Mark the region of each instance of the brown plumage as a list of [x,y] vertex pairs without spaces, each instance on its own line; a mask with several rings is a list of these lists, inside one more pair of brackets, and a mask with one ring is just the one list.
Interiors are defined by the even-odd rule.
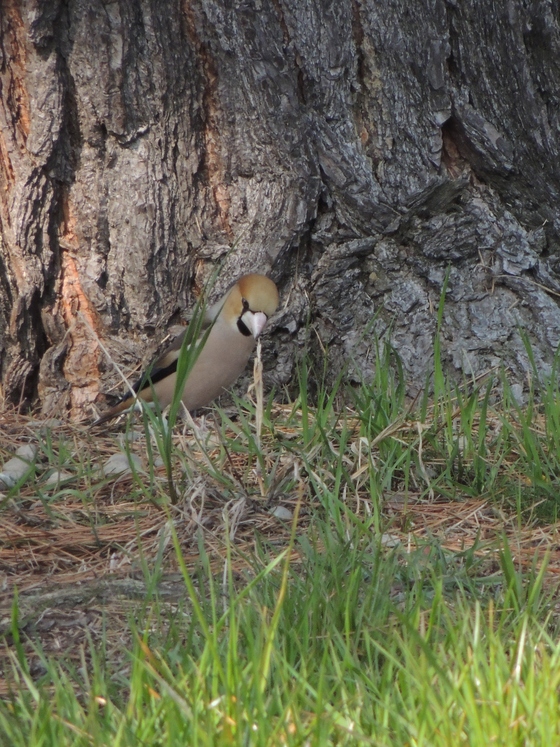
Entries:
[[[223,298],[208,309],[205,316],[206,325],[213,324],[205,343],[188,375],[183,391],[182,400],[188,411],[194,411],[208,404],[233,384],[243,371],[254,348],[258,337],[262,332],[268,319],[275,311],[278,305],[278,291],[273,281],[263,275],[251,274],[242,277],[228,291]],[[153,365],[148,378],[142,377],[134,388],[138,397],[147,402],[152,402],[154,392],[162,411],[172,400],[175,387],[177,360],[186,331],[179,335],[173,343]],[[101,416],[93,425],[98,425],[111,419],[132,406],[134,401],[131,394],[127,394],[119,403]]]

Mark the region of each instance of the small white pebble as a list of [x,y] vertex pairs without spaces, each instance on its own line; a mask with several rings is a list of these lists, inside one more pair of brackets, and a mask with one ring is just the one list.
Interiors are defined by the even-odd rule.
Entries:
[[72,474],[63,470],[55,470],[49,475],[45,481],[45,485],[55,485],[67,480],[73,478]]
[[123,446],[127,443],[131,443],[135,442],[144,437],[144,432],[138,429],[130,428],[124,433],[119,435],[118,440],[121,446]]
[[141,470],[141,460],[137,455],[133,454],[128,455],[119,452],[112,455],[104,464],[102,469],[105,475],[127,474],[132,472],[131,466],[131,462],[137,471]]
[[13,475],[4,472],[0,472],[0,487],[4,488],[9,490],[11,488],[15,485],[17,481]]
[[28,471],[31,465],[34,461],[38,451],[37,446],[30,444],[26,444],[16,449],[16,455],[5,463],[0,474],[0,485],[9,489],[13,487]]
[[387,533],[384,533],[381,538],[381,545],[385,547],[395,547],[402,543],[398,536]]
[[42,432],[46,431],[50,429],[60,428],[64,425],[64,421],[54,418],[48,418],[44,420],[33,420],[28,422],[28,426],[31,428],[35,428]]
[[520,383],[515,383],[511,385],[511,394],[517,405],[524,405],[523,385]]
[[16,451],[16,456],[24,460],[31,462],[35,459],[38,451],[38,446],[31,444],[26,444],[19,447]]
[[282,506],[276,506],[270,510],[270,514],[276,518],[283,521],[288,521],[292,519],[293,515],[292,511]]

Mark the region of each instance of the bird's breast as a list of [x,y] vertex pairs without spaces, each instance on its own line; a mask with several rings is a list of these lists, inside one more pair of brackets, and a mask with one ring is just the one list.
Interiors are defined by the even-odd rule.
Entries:
[[243,371],[255,346],[255,341],[253,337],[245,337],[230,325],[221,323],[218,319],[209,334],[207,340],[188,377],[183,393],[182,400],[186,408],[191,411],[205,406],[231,386]]

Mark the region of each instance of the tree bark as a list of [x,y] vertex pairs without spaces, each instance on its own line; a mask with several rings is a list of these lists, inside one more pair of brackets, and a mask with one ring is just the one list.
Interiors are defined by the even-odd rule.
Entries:
[[147,359],[219,261],[224,262],[216,294],[246,270],[266,271],[279,283],[285,303],[272,328],[267,366],[270,379],[281,385],[291,380],[299,347],[327,348],[331,375],[349,364],[348,378],[370,377],[375,358],[374,335],[387,338],[401,357],[411,394],[420,389],[432,367],[438,304],[447,270],[450,274],[441,332],[444,363],[456,376],[478,376],[503,364],[520,382],[532,369],[523,338],[528,337],[538,369],[548,371],[560,339],[559,222],[560,43],[558,2],[541,0],[479,3],[467,0],[0,0],[0,371],[4,398],[17,402],[39,396],[44,412],[81,416],[118,376],[96,341],[99,336],[113,360],[127,372]]

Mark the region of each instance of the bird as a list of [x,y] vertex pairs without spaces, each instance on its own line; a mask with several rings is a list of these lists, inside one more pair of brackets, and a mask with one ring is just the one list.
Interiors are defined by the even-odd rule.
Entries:
[[[203,346],[187,377],[181,398],[186,410],[193,412],[209,404],[232,385],[243,371],[268,320],[278,308],[279,298],[277,287],[271,279],[261,274],[249,274],[241,277],[226,293],[222,298],[206,310],[203,326],[211,326]],[[167,350],[162,354],[133,387],[137,397],[146,402],[152,402],[155,396],[162,411],[171,403],[174,393],[180,349],[187,330],[178,336]],[[126,393],[117,404],[99,417],[92,425],[97,426],[107,422],[134,405],[135,399],[131,393]]]

